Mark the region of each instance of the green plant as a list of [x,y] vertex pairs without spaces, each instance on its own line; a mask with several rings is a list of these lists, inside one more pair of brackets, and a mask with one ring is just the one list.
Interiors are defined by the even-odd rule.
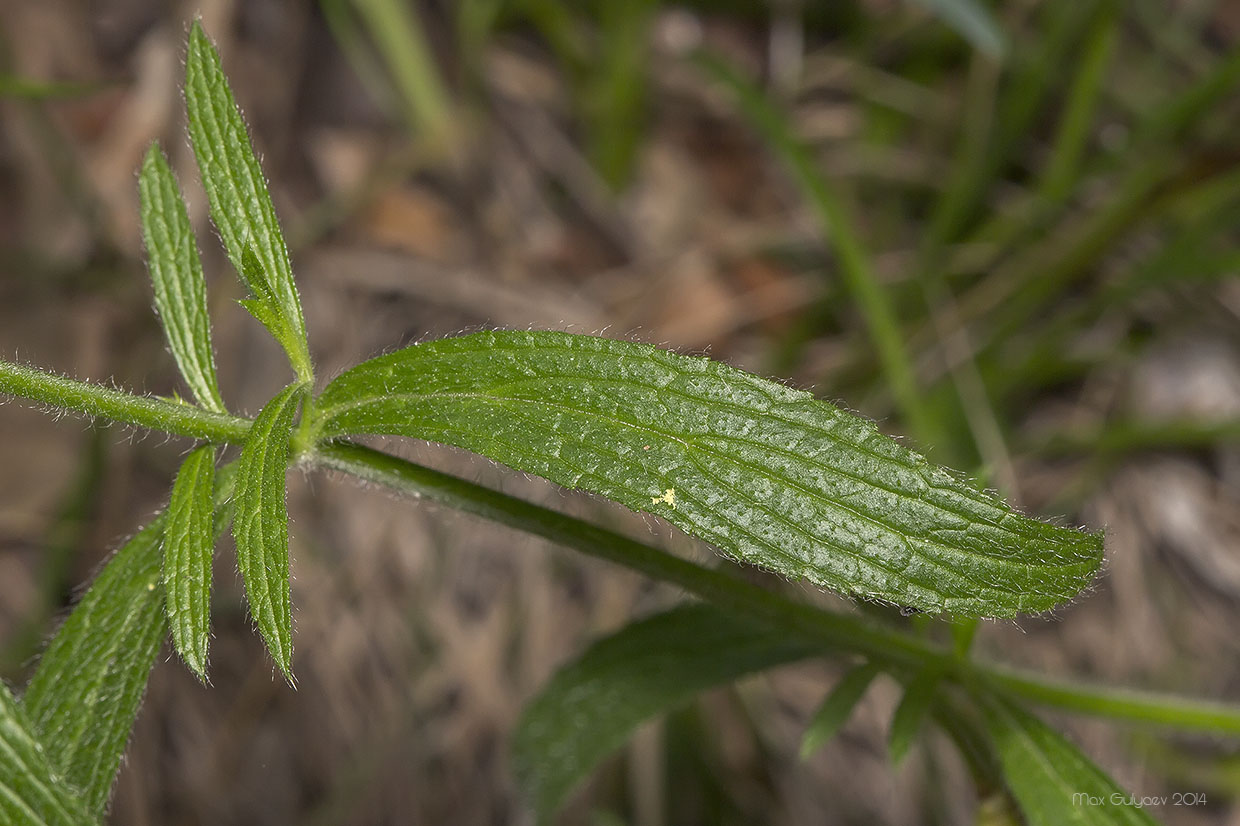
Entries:
[[[133,395],[0,361],[0,393],[199,440],[174,481],[168,508],[117,552],[50,642],[20,700],[0,685],[0,815],[16,824],[93,822],[101,818],[154,660],[169,631],[181,659],[203,680],[207,672],[211,555],[216,539],[231,527],[252,616],[278,668],[292,681],[292,640],[285,477],[290,464],[336,469],[518,528],[678,586],[703,601],[640,621],[601,641],[556,676],[528,708],[514,739],[516,773],[540,817],[550,819],[577,782],[643,720],[677,705],[697,691],[785,662],[830,654],[858,662],[828,697],[805,737],[808,751],[832,735],[876,675],[887,674],[906,689],[891,726],[891,755],[898,760],[927,721],[937,723],[959,746],[980,785],[1008,789],[1030,824],[1151,822],[1074,746],[1023,708],[1027,703],[1180,729],[1240,734],[1240,709],[1176,698],[1058,682],[970,658],[972,618],[1042,611],[1073,598],[1093,580],[1102,558],[1102,537],[1026,517],[879,433],[874,425],[802,393],[719,364],[632,343],[550,332],[490,332],[421,344],[357,365],[316,393],[303,315],[286,248],[270,197],[215,51],[197,23],[190,34],[186,87],[189,130],[216,228],[249,297],[241,303],[286,351],[294,378],[251,420],[230,415],[217,388],[201,264],[177,183],[157,146],[149,153],[140,177],[143,224],[157,309],[193,403]],[[957,618],[950,647],[867,618],[824,611],[596,526],[347,441],[358,434],[397,434],[465,447],[510,466],[661,516],[734,558],[855,596]],[[887,313],[862,257],[851,262],[851,281],[876,319]],[[815,193],[826,224],[843,237],[847,218],[826,190]],[[891,338],[883,362],[898,377],[904,356]],[[216,470],[218,450],[239,444],[240,458]],[[1099,799],[1106,805],[1080,806],[1073,795]]]

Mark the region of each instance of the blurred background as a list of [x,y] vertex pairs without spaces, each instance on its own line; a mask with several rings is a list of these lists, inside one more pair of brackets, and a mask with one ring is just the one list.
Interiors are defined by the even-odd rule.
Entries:
[[[289,377],[282,353],[233,301],[244,296],[210,228],[185,131],[180,92],[188,21],[201,14],[249,122],[289,239],[321,380],[359,360],[413,341],[491,327],[557,328],[648,341],[786,380],[870,417],[938,461],[970,472],[1031,512],[1108,530],[1108,567],[1092,592],[1050,616],[983,625],[978,654],[1055,673],[1240,702],[1240,247],[1240,6],[1225,1],[1009,2],[980,16],[953,2],[769,0],[586,0],[203,0],[195,1],[0,2],[0,355],[79,377],[163,395],[179,386],[152,309],[137,220],[136,168],[152,139],[164,144],[190,201],[208,274],[222,387],[232,409],[253,414]],[[523,701],[589,640],[678,599],[677,593],[522,535],[327,475],[291,475],[297,691],[282,684],[247,619],[230,547],[218,554],[209,689],[161,654],[115,794],[115,824],[516,824],[529,822],[507,767],[508,736]],[[934,729],[897,771],[887,762],[884,737],[898,687],[880,679],[839,737],[806,763],[796,756],[803,725],[846,664],[816,661],[749,679],[648,727],[574,800],[564,822],[596,824],[925,824],[1005,822]],[[45,637],[110,550],[162,505],[186,442],[121,427],[97,427],[12,403],[0,407],[0,677],[22,685]],[[1233,744],[1053,717],[1132,793],[1205,792],[1208,804],[1153,810],[1166,823],[1239,824],[1240,755]],[[447,449],[385,441],[385,448],[706,560],[711,553],[653,518],[636,516]],[[809,587],[770,582],[812,601],[855,610]]]

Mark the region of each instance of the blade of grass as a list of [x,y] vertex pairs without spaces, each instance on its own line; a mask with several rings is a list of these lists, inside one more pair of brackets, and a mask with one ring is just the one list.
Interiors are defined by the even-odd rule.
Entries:
[[699,52],[693,58],[706,74],[722,83],[734,94],[746,118],[788,168],[795,183],[815,212],[825,236],[837,254],[842,276],[864,319],[883,368],[884,375],[914,438],[925,444],[935,444],[937,430],[921,399],[896,313],[884,288],[876,277],[870,257],[842,200],[826,181],[806,147],[791,133],[786,118],[774,108],[761,92],[724,61],[705,52]]
[[412,133],[426,135],[432,145],[449,148],[454,128],[449,102],[423,28],[413,7],[400,0],[353,0],[353,4],[383,59],[399,93]]
[[956,31],[976,48],[994,59],[1001,59],[1006,53],[1006,42],[1002,32],[987,9],[974,0],[913,0],[918,4],[937,16],[947,25]]
[[1094,126],[1098,103],[1115,49],[1118,31],[1116,6],[1112,3],[1099,3],[1099,10],[1084,43],[1083,54],[1068,92],[1048,161],[1035,188],[1037,199],[1056,204],[1065,202],[1080,182],[1081,161]]

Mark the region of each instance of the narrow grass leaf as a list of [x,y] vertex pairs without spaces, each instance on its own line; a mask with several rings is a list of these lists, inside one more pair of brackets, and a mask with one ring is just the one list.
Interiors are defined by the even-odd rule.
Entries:
[[525,708],[514,735],[513,756],[516,779],[542,822],[549,822],[572,789],[611,753],[620,747],[642,721],[676,708],[707,688],[736,680],[744,675],[813,655],[816,648],[782,631],[733,616],[707,603],[680,607],[631,625],[592,645],[581,658],[560,671]]
[[0,821],[9,826],[80,826],[98,822],[88,813],[84,803],[68,783],[54,770],[26,715],[6,685],[0,682]]
[[907,754],[930,710],[942,678],[942,672],[937,668],[926,668],[909,682],[893,716],[888,738],[888,752],[893,764],[898,765]]
[[286,677],[291,681],[291,609],[288,522],[285,484],[290,451],[289,441],[295,415],[302,396],[302,384],[288,386],[270,401],[255,420],[239,460],[236,499],[237,513],[233,528],[239,565],[244,581],[251,614],[272,656]]
[[874,424],[798,391],[707,359],[687,357],[642,344],[554,332],[484,332],[417,345],[363,363],[332,381],[319,400],[320,435],[394,434],[459,446],[569,487],[601,494],[635,510],[655,513],[739,560],[840,591],[934,612],[1002,616],[1045,610],[1074,596],[1091,581],[1101,562],[1102,536],[1032,520],[880,433]]
[[1132,804],[1131,797],[1065,738],[1035,717],[1001,698],[986,695],[979,700],[986,727],[996,746],[1005,780],[1030,826],[1062,826],[1069,823],[1087,826],[1152,826],[1155,822],[1145,810]]
[[[304,319],[286,245],[263,173],[253,150],[247,130],[221,66],[220,58],[197,20],[190,32],[185,91],[189,133],[209,202],[211,215],[234,267],[255,296],[275,295],[276,305],[272,308],[280,320],[278,339],[300,379],[309,380],[311,373]],[[244,260],[246,250],[251,247],[260,265],[257,277]]]
[[[21,701],[56,771],[81,792],[90,812],[102,814],[136,715],[151,667],[167,633],[161,572],[161,540],[168,516],[161,514],[116,552],[50,642]],[[231,494],[232,473],[218,474],[215,497],[218,506],[215,527],[218,536],[232,516],[227,502]]]
[[802,740],[801,755],[803,759],[807,758],[832,739],[847,721],[855,707],[881,669],[873,663],[865,663],[852,669],[841,678],[812,717]]
[[163,542],[163,581],[166,593],[165,605],[175,647],[186,664],[201,680],[205,681],[209,630],[209,613],[212,578],[215,447],[207,445],[192,451],[182,464],[172,490]]
[[937,16],[946,24],[967,40],[976,48],[995,58],[1002,58],[1006,50],[1005,39],[1002,32],[987,9],[975,0],[915,0],[916,3]]
[[905,336],[888,289],[878,278],[871,255],[843,198],[823,172],[809,148],[793,133],[788,116],[773,105],[763,91],[733,68],[728,62],[707,52],[698,52],[695,58],[699,66],[733,93],[745,117],[784,164],[818,219],[824,236],[830,243],[837,260],[840,275],[863,318],[894,399],[916,438],[931,440],[940,429],[931,417],[917,384],[911,357],[904,345]]
[[148,268],[152,282],[157,310],[171,349],[183,376],[199,405],[215,412],[226,413],[217,383],[203,270],[183,197],[173,174],[158,144],[152,144],[146,156],[139,178],[141,220],[147,253]]

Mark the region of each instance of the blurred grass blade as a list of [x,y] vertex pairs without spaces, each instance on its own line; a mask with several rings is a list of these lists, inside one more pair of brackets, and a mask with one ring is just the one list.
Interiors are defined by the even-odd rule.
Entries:
[[365,362],[334,380],[319,399],[320,435],[391,434],[440,442],[472,450],[514,468],[611,498],[634,510],[653,512],[737,559],[843,592],[937,612],[1004,616],[1045,610],[1075,595],[1091,581],[1101,561],[1101,536],[1030,520],[879,432],[871,423],[798,391],[706,359],[681,356],[646,345],[557,332],[485,332],[425,343]]
[[1099,102],[1118,37],[1117,4],[1101,2],[1083,48],[1083,53],[1071,84],[1049,158],[1037,186],[1038,197],[1044,202],[1058,204],[1066,201],[1081,181],[1081,161],[1093,133]]
[[934,443],[937,433],[917,387],[911,360],[903,345],[904,337],[895,311],[883,285],[878,280],[870,256],[843,201],[827,182],[809,151],[791,131],[787,117],[775,109],[763,93],[723,60],[702,51],[695,58],[708,74],[724,84],[734,93],[745,116],[788,168],[794,181],[816,213],[826,238],[833,246],[844,283],[857,304],[879,357],[879,361],[900,411],[916,438],[926,443]]
[[[163,513],[118,550],[50,642],[21,701],[55,769],[80,790],[90,811],[102,815],[157,652],[167,632],[161,576],[161,537],[168,518]],[[223,530],[231,516],[232,473],[218,473],[214,499],[219,507],[215,523],[216,536]]]
[[975,0],[913,0],[919,5],[931,12],[972,44],[977,49],[997,59],[1003,57],[1006,51],[1006,43],[1002,32],[987,9]]
[[74,82],[42,81],[7,73],[0,73],[0,100],[11,98],[38,101],[82,97],[96,93],[106,88],[107,84],[96,82]]
[[1060,826],[1067,823],[1106,826],[1117,824],[1128,826],[1152,826],[1155,822],[1144,810],[1130,804],[1130,796],[1065,738],[1033,716],[1001,698],[986,696],[979,699],[987,730],[996,745],[1006,783],[1020,807],[1029,826]]
[[[279,321],[277,339],[286,351],[300,380],[309,381],[312,377],[303,313],[293,277],[288,251],[265,180],[217,54],[197,20],[190,31],[185,90],[189,134],[209,201],[211,215],[230,259],[238,273],[259,300],[272,302],[271,312]],[[252,248],[260,266],[257,271],[243,260],[247,248]]]
[[189,668],[205,683],[208,642],[210,597],[212,581],[213,535],[213,495],[215,475],[215,447],[208,445],[194,450],[184,461],[174,483],[167,513],[167,525],[163,542],[163,581],[166,592],[166,611],[176,649]]
[[656,6],[652,0],[629,0],[622,3],[603,3],[599,8],[601,29],[606,35],[599,38],[599,51],[590,62],[581,95],[581,107],[586,120],[590,155],[594,166],[613,191],[618,191],[630,179],[642,136],[647,94],[647,74],[650,70],[648,51]]
[[218,387],[212,346],[204,275],[194,236],[184,201],[174,176],[158,144],[153,144],[147,153],[139,178],[141,219],[157,310],[174,357],[198,404],[216,412],[226,412]]
[[895,711],[890,728],[888,742],[888,751],[893,765],[898,765],[907,754],[928,713],[935,698],[942,679],[942,672],[939,668],[931,667],[922,671],[908,683],[902,698]]
[[405,0],[353,0],[352,4],[365,24],[378,52],[386,63],[390,75],[399,93],[403,110],[413,131],[427,136],[436,148],[448,147],[454,127],[450,105],[433,55],[414,7]]
[[238,462],[237,512],[233,530],[239,565],[243,578],[251,613],[276,663],[291,683],[291,609],[288,522],[285,485],[290,451],[289,441],[296,412],[302,397],[303,385],[295,384],[287,387],[271,400],[255,420]]
[[705,689],[730,682],[744,675],[813,655],[815,648],[783,631],[735,617],[709,604],[692,604],[630,625],[613,635],[593,644],[580,659],[559,671],[525,709],[513,737],[514,774],[541,822],[549,822],[573,788],[612,752],[621,746],[641,722],[677,707]]
[[34,735],[29,720],[7,686],[0,681],[0,821],[9,826],[83,826],[97,821],[87,814],[85,804],[76,793],[54,770],[43,748]]
[[800,752],[803,759],[807,758],[832,739],[848,719],[857,704],[881,669],[873,663],[865,663],[854,668],[843,676],[828,695],[811,720],[803,737]]
[[53,520],[40,544],[38,579],[32,602],[0,650],[0,674],[22,673],[45,643],[48,626],[74,583],[72,569],[76,558],[86,540],[91,519],[103,495],[103,483],[110,432],[106,424],[100,423],[91,427],[84,435],[85,439],[80,451],[80,463],[74,479],[60,500]]

